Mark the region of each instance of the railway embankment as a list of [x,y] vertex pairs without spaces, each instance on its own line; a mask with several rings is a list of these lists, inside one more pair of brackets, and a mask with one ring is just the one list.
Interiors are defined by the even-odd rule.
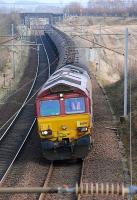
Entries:
[[28,28],[23,25],[21,25],[21,20],[18,15],[19,14],[13,13],[5,14],[0,14],[1,18],[0,19],[0,46],[1,44],[0,53],[0,103],[1,107],[6,101],[9,95],[12,99],[12,95],[21,85],[21,80],[23,77],[25,72],[25,68],[31,63],[29,63],[29,59],[32,55],[32,49],[29,48],[28,42],[31,41],[31,32]]
[[[35,40],[34,36],[32,36],[30,31],[24,26],[19,25],[15,27],[17,30],[15,38],[12,43],[12,41],[10,37],[9,42],[5,42],[4,45],[7,45],[8,51],[7,59],[6,62],[6,66],[2,69],[0,76],[1,76],[0,83],[1,90],[0,91],[0,112],[4,114],[0,116],[0,126],[2,126],[11,116],[17,112],[17,111],[21,106],[31,86],[36,69],[37,65],[37,54],[36,47],[30,48],[28,44],[28,41],[35,41]],[[12,50],[12,45],[13,43],[13,48]]]
[[[137,63],[136,56],[136,37],[137,39],[136,32],[137,24],[134,18],[125,19],[116,23],[114,18],[113,25],[102,25],[101,30],[102,34],[100,38],[96,35],[94,38],[97,43],[101,42],[101,44],[105,46],[110,48],[110,52],[104,48],[101,50],[94,49],[90,51],[92,52],[91,59],[91,64],[92,68],[105,89],[109,100],[116,116],[117,120],[117,124],[116,124],[121,141],[122,140],[125,150],[125,154],[127,161],[128,169],[130,169],[130,118],[129,120],[130,114],[130,94],[131,96],[131,131],[132,137],[131,146],[132,150],[133,172],[133,183],[136,183],[137,179],[136,180],[137,175],[136,170],[137,172],[137,158],[136,154],[137,148],[137,136],[136,138],[137,130],[136,122],[137,118],[137,113],[136,109],[137,105],[137,87],[136,89],[137,81],[137,71],[136,67]],[[128,60],[129,60],[128,65],[128,113],[127,120],[121,123],[120,116],[123,116],[124,98],[124,56],[119,54],[124,53],[124,32],[126,27],[128,27],[129,34],[128,47],[128,53],[129,51]],[[99,33],[99,27],[100,25],[98,21],[98,29],[93,33]],[[130,85],[131,87],[131,95],[130,92]],[[118,53],[112,51],[116,50]],[[121,35],[115,35],[117,34],[122,34]]]
[[[131,96],[131,131],[132,137],[131,146],[132,150],[133,172],[133,183],[136,183],[137,179],[136,180],[137,175],[136,170],[137,172],[137,155],[136,157],[137,145],[136,147],[137,139],[136,135],[137,133],[137,125],[136,127],[137,113],[136,109],[137,103],[136,104],[137,96],[137,87],[136,89],[137,81],[136,77],[137,73],[136,64],[137,66],[136,55],[136,45],[135,41],[137,36],[136,35],[136,31],[137,25],[134,20],[132,24],[132,19],[126,23],[126,18],[125,22],[121,23],[121,26],[115,23],[111,26],[102,27],[101,32],[105,34],[109,33],[111,35],[103,36],[102,34],[101,38],[97,37],[94,38],[97,43],[101,42],[102,45],[110,48],[110,51],[109,51],[104,48],[101,50],[91,50],[92,54],[97,55],[92,57],[91,61],[91,65],[97,77],[103,86],[105,90],[117,120],[116,128],[117,126],[118,133],[123,144],[125,150],[124,154],[127,161],[127,164],[129,171],[131,167],[130,164],[130,94]],[[124,34],[125,27],[129,27],[128,28],[130,34],[128,43],[129,53],[128,60],[129,58],[128,67],[128,115],[126,121],[121,121],[119,117],[123,116],[124,110],[124,56],[120,55],[119,53],[124,53]],[[114,35],[118,33],[123,36]],[[111,50],[117,51],[119,52],[112,52]],[[131,86],[131,91],[129,90]],[[130,172],[129,173],[130,176]]]
[[[130,128],[129,120],[130,110],[129,106],[130,104],[130,99],[129,95],[130,89],[130,82],[131,84],[131,107],[132,117],[131,121],[132,125],[132,147],[133,169],[133,183],[136,183],[137,179],[136,180],[137,175],[136,171],[137,167],[137,158],[136,154],[137,148],[137,136],[136,138],[137,131],[137,127],[136,123],[137,117],[137,110],[136,112],[137,104],[137,77],[137,71],[136,67],[137,63],[136,56],[136,41],[137,37],[136,33],[137,25],[135,18],[114,18],[108,17],[104,18],[96,17],[92,17],[85,22],[84,20],[81,21],[76,18],[73,21],[73,18],[67,20],[67,28],[65,31],[69,33],[74,36],[76,41],[79,38],[85,38],[81,40],[81,45],[77,45],[81,47],[81,52],[84,47],[86,47],[87,56],[92,70],[103,87],[113,110],[116,117],[117,124],[115,126],[121,139],[125,149],[125,154],[128,164],[128,168],[130,168],[129,155],[129,141],[130,136],[129,132]],[[126,26],[129,31],[128,51],[129,49],[128,82],[128,117],[126,121],[122,123],[120,122],[120,118],[123,114],[124,97],[124,55],[124,35]],[[88,25],[86,23],[89,21]],[[76,35],[79,35],[77,38]],[[97,45],[100,44],[101,46]]]
[[[7,56],[4,67],[1,69],[0,80],[0,88],[1,86],[0,97],[1,103],[4,103],[6,98],[12,94],[17,88],[22,77],[24,73],[25,69],[29,62],[29,57],[32,51],[31,50],[29,47],[30,46],[24,46],[24,42],[22,42],[20,37],[21,37],[22,32],[20,27],[18,27],[19,29],[18,28],[17,38],[14,39],[9,41],[10,42],[5,42],[6,47],[4,48],[7,48]],[[26,27],[22,27],[25,32],[29,32],[26,29]],[[29,35],[27,38],[29,41],[30,39],[30,32]],[[24,38],[26,41],[26,37]],[[12,45],[13,43],[13,47]]]

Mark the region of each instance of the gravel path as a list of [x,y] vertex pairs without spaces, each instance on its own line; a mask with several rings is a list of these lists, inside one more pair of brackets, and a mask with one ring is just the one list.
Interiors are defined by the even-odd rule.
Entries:
[[[93,89],[93,96],[94,108],[93,106],[95,122],[94,123],[94,136],[95,142],[94,149],[90,152],[89,153],[84,162],[84,166],[83,172],[82,181],[86,183],[91,182],[105,183],[107,182],[112,183],[116,183],[116,182],[120,183],[124,182],[124,178],[122,160],[122,156],[119,148],[118,141],[116,134],[111,130],[106,127],[114,127],[113,123],[112,116],[110,112],[108,104],[103,95],[102,91],[97,82],[95,78],[94,77],[92,81]],[[90,199],[99,200],[103,200],[122,199],[119,197],[109,197],[111,196],[105,197],[106,196],[94,197],[84,196],[79,199],[83,200],[86,199],[86,200]]]

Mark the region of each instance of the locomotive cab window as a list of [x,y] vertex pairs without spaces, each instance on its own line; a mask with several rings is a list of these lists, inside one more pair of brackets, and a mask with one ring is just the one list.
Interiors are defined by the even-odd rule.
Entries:
[[60,105],[59,100],[44,100],[46,101],[43,100],[41,101],[40,102],[40,115],[43,116],[44,116],[59,115],[60,113]]
[[85,104],[84,97],[81,97],[77,98],[71,98],[65,99],[65,113],[68,114],[80,113],[84,113],[85,111]]

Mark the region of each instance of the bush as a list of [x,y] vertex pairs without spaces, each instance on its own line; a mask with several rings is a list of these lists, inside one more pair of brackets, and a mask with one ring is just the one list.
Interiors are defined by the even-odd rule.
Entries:
[[1,13],[0,14],[0,34],[2,35],[6,35],[11,34],[11,24],[14,24],[14,32],[17,32],[17,26],[20,22],[20,18],[18,14],[13,12],[14,13],[7,14],[6,12],[5,14]]

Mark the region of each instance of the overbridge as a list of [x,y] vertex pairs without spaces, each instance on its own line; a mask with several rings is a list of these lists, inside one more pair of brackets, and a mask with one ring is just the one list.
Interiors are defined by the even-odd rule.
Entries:
[[19,13],[22,20],[24,24],[28,24],[30,18],[48,18],[49,20],[49,24],[54,24],[56,20],[57,21],[62,20],[63,18],[63,13],[49,13],[37,12],[39,13],[35,12],[22,12],[24,13]]

